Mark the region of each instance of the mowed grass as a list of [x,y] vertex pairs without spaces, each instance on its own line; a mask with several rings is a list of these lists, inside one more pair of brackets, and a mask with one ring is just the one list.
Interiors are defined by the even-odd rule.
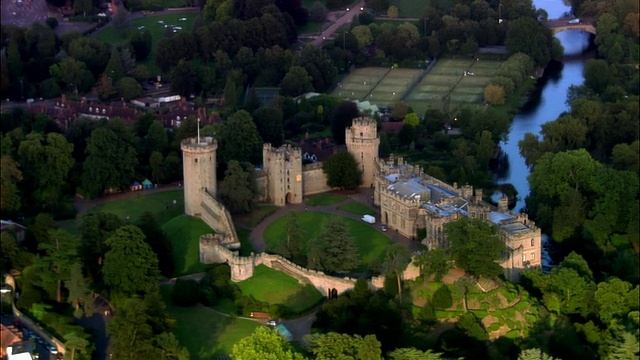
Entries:
[[366,96],[387,73],[390,69],[375,67],[369,67],[365,68],[357,68],[348,75],[340,82],[331,95],[334,96],[351,100],[363,100]]
[[275,270],[263,265],[259,265],[254,269],[254,273],[252,277],[244,281],[237,283],[242,291],[243,295],[250,295],[254,297],[258,300],[267,302],[271,304],[281,304],[286,305],[296,312],[300,312],[308,309],[319,302],[324,297],[311,285],[303,286],[294,278],[280,271]]
[[[314,240],[319,234],[324,223],[331,219],[340,219],[346,223],[349,229],[349,234],[354,238],[362,261],[360,266],[355,270],[361,272],[367,270],[372,261],[382,258],[387,247],[391,245],[391,241],[369,224],[327,213],[311,212],[297,213],[300,228],[305,232],[305,235],[302,246],[304,252],[308,251],[309,242]],[[284,229],[288,215],[277,220],[268,226],[264,233],[264,237],[267,249],[267,251],[273,252],[277,245],[286,235]]]
[[199,239],[201,235],[215,233],[203,220],[185,215],[180,215],[162,225],[162,229],[171,242],[175,267],[174,276],[180,276],[206,271],[207,265],[200,263],[199,258]]
[[253,321],[239,319],[235,317],[227,317],[219,314],[212,309],[199,304],[192,307],[182,307],[173,305],[171,298],[172,286],[162,286],[161,290],[168,312],[176,319],[174,333],[180,344],[189,350],[191,360],[214,360],[218,357],[230,354],[232,347],[242,339],[252,334],[260,324]]
[[324,206],[336,204],[346,200],[346,197],[342,195],[332,194],[322,193],[324,194],[318,194],[310,195],[306,201],[306,205],[311,206]]
[[149,211],[154,214],[158,223],[161,225],[184,212],[184,191],[182,189],[151,193],[147,193],[144,191],[137,192],[129,198],[104,202],[90,209],[90,212],[104,212],[114,214],[125,220],[129,217],[128,221],[135,224],[140,216],[145,212]]
[[413,69],[404,69],[396,68],[389,71],[386,75],[371,92],[370,96],[365,99],[376,105],[388,106],[401,99],[411,85],[420,75],[421,70]]
[[390,0],[389,5],[396,6],[399,10],[399,17],[408,18],[415,18],[420,17],[424,10],[428,4],[428,0]]
[[[178,32],[191,31],[193,27],[193,23],[198,13],[187,13],[182,12],[160,15],[153,15],[131,20],[129,29],[124,37],[112,26],[108,26],[97,33],[95,37],[112,45],[125,43],[128,39],[133,31],[142,31],[138,29],[144,25],[144,30],[148,30],[152,36],[152,49],[147,59],[140,64],[146,65],[152,76],[160,75],[160,71],[155,64],[156,51],[159,40],[163,38],[168,28],[172,25],[181,27],[181,30],[177,30],[176,35]],[[163,25],[157,21],[164,21]],[[187,18],[183,21],[179,20],[182,18]]]
[[348,212],[360,215],[370,214],[374,214],[374,210],[370,208],[370,207],[360,203],[355,202],[351,202],[351,203],[346,204],[339,207],[339,209]]

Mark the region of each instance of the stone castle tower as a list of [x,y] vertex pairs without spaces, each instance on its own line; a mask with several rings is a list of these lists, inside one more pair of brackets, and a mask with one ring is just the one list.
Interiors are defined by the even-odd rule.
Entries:
[[278,206],[282,206],[288,203],[293,204],[300,204],[303,198],[302,167],[302,158],[300,149],[289,145],[285,145],[279,148],[272,148],[271,144],[263,144],[263,170],[267,174],[266,197],[268,202]]
[[210,137],[205,137],[198,142],[195,138],[189,138],[182,141],[181,146],[183,157],[184,193],[185,215],[196,216],[201,215],[201,204],[206,191],[215,198],[217,190],[216,175],[216,159],[217,141]]
[[352,127],[346,128],[345,142],[348,150],[355,158],[359,163],[362,174],[362,187],[372,187],[374,183],[375,169],[375,165],[378,160],[378,153],[380,140],[377,135],[377,124],[375,120],[367,117],[353,119]]

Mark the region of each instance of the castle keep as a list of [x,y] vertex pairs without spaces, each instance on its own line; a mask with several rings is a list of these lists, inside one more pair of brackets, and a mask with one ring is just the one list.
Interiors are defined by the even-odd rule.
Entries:
[[[468,186],[449,185],[424,173],[420,167],[405,164],[402,158],[391,158],[385,161],[378,159],[379,140],[375,120],[368,118],[355,118],[351,127],[345,129],[345,140],[348,151],[355,157],[362,172],[362,187],[374,187],[374,204],[380,208],[380,221],[392,230],[408,237],[416,237],[422,228],[426,234],[420,241],[430,249],[450,246],[444,234],[444,224],[465,217],[476,218],[493,223],[498,227],[501,240],[507,245],[508,251],[501,261],[505,277],[516,282],[522,269],[541,266],[541,230],[525,215],[508,211],[506,198],[500,199],[498,208],[482,201],[482,190]],[[347,291],[356,280],[334,278],[318,272],[300,267],[279,256],[263,254],[241,257],[234,251],[240,244],[230,214],[223,205],[216,200],[216,158],[217,142],[210,137],[198,142],[195,138],[182,141],[186,215],[199,216],[216,231],[216,236],[202,236],[200,242],[200,261],[204,263],[226,262],[231,266],[232,281],[241,281],[252,276],[255,266],[262,264],[281,270],[304,283],[311,283],[324,294]],[[302,165],[301,149],[290,145],[274,148],[269,144],[263,144],[263,166],[255,171],[261,201],[279,206],[302,203],[305,196],[330,190],[320,162]],[[418,277],[417,269],[411,265],[405,274],[406,279]],[[373,287],[382,287],[382,279],[374,278],[369,284]]]

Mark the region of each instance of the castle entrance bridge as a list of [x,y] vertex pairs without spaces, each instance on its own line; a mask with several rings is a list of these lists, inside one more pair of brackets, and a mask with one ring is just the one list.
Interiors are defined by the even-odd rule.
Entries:
[[545,21],[542,23],[546,26],[551,29],[554,35],[561,32],[571,30],[576,30],[588,32],[595,35],[596,34],[595,19],[591,18],[581,18],[579,23],[573,23],[571,19],[565,19],[560,19]]

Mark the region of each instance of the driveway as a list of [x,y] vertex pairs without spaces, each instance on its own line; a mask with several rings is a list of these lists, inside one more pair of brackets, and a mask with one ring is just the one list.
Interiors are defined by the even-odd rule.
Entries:
[[348,24],[352,21],[353,17],[357,16],[360,12],[360,8],[365,6],[365,0],[361,0],[351,7],[335,22],[330,26],[324,30],[323,30],[321,34],[312,41],[310,43],[316,46],[321,45],[324,40],[331,37],[337,30],[346,24]]

